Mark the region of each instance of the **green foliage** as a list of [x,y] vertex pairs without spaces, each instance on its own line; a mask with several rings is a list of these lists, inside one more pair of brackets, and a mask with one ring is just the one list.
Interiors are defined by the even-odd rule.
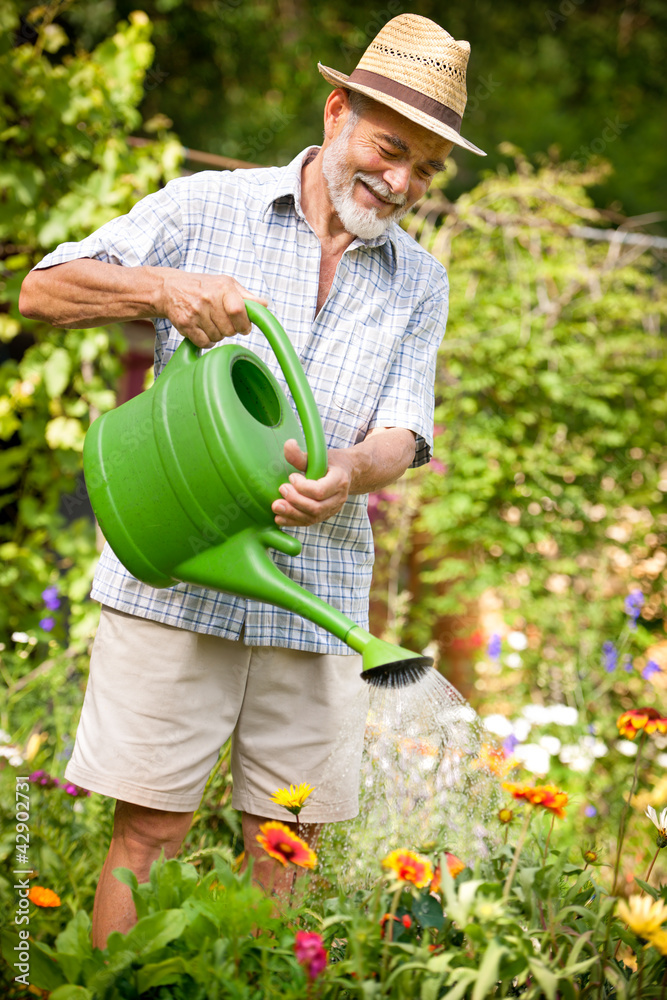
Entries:
[[[113,932],[104,951],[91,947],[89,916],[80,910],[51,944],[33,942],[31,950],[37,957],[30,983],[52,992],[52,1000],[112,1000],[142,996],[188,998],[218,997],[251,998],[279,996],[296,1000],[306,994],[306,977],[294,954],[294,933],[284,927],[271,900],[251,882],[251,872],[235,876],[225,862],[215,855],[213,871],[201,879],[193,866],[173,860],[153,863],[148,884],[139,886],[133,873],[119,868],[115,875],[131,888],[138,915],[137,924],[125,935]],[[9,965],[18,937],[7,932],[2,937],[2,952]],[[51,963],[39,960],[39,955],[51,959]]]
[[[614,165],[614,174],[604,177],[595,197],[602,206],[615,202],[630,214],[655,211],[666,204],[664,161],[666,108],[663,57],[667,27],[667,12],[660,0],[638,0],[630,6],[616,2],[592,4],[581,0],[527,0],[518,6],[513,0],[475,0],[445,7],[437,0],[358,2],[351,0],[207,0],[144,0],[139,4],[155,26],[156,59],[148,77],[144,105],[146,118],[163,111],[173,120],[176,131],[187,146],[263,164],[286,163],[298,149],[320,140],[323,105],[330,88],[317,72],[318,61],[349,74],[374,36],[389,19],[404,11],[432,18],[458,39],[470,40],[472,51],[467,77],[469,97],[462,132],[490,154],[485,161],[462,150],[453,154],[460,171],[454,181],[456,194],[471,189],[503,161],[497,146],[508,139],[533,155],[554,146],[583,165],[601,155]],[[90,41],[103,38],[118,20],[137,8],[136,0],[89,1],[73,4],[60,21],[71,35]]]
[[[528,849],[497,848],[487,859],[451,878],[444,857],[430,859],[443,869],[441,888],[417,888],[407,882],[379,876],[371,892],[335,896],[318,894],[307,910],[295,905],[277,906],[251,882],[251,873],[236,874],[216,855],[213,870],[202,878],[192,866],[175,860],[154,862],[148,882],[140,886],[132,873],[119,868],[115,876],[130,887],[138,915],[137,924],[126,934],[112,933],[104,951],[90,945],[90,918],[80,909],[53,941],[31,939],[31,984],[52,991],[52,1000],[115,1000],[145,997],[212,998],[392,997],[396,1000],[478,1000],[521,995],[526,1000],[592,998],[602,995],[625,999],[656,996],[666,971],[665,959],[656,945],[648,946],[614,914],[615,900],[607,895],[593,868],[570,861],[567,850],[547,846],[546,826],[538,821],[538,829]],[[328,967],[310,986],[294,952],[295,935],[298,929],[319,933],[329,952]],[[1,937],[4,960],[11,966],[19,937],[8,929]],[[617,946],[634,950],[640,962],[636,971],[615,956]],[[513,879],[509,860],[520,860]],[[650,889],[653,899],[665,898]]]
[[[3,6],[0,42],[0,134],[3,145],[0,211],[0,438],[4,444],[0,460],[0,579],[0,633],[7,646],[13,633],[29,629],[43,656],[50,635],[59,643],[67,638],[80,650],[94,630],[96,613],[85,602],[96,557],[94,530],[88,514],[81,474],[81,449],[91,415],[113,406],[123,338],[113,329],[62,332],[20,317],[17,306],[20,284],[27,270],[58,243],[84,237],[177,173],[182,147],[167,135],[139,150],[128,143],[128,135],[142,123],[137,107],[143,95],[143,83],[152,55],[149,20],[139,11],[91,52],[67,50],[67,36],[55,20],[67,4],[35,8],[20,22],[21,5],[13,0]],[[59,587],[62,607],[51,617],[39,596],[48,585]]]

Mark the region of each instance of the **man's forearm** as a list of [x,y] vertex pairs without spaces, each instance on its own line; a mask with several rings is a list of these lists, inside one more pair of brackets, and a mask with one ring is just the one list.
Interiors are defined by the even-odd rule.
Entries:
[[159,303],[164,279],[163,272],[168,269],[156,267],[126,267],[87,258],[82,258],[48,268],[33,270],[24,281],[19,302],[20,312],[28,318],[43,320],[62,328],[83,328],[140,319],[152,319],[159,315]]
[[81,259],[30,272],[24,280],[19,301],[19,311],[28,318],[43,320],[62,328],[83,328],[140,319],[167,318],[180,334],[202,348],[209,348],[225,337],[249,333],[251,326],[244,301],[250,298],[267,306],[267,301],[255,295],[230,276],[188,272],[177,268],[148,266],[128,267],[86,258]]
[[411,464],[415,455],[415,435],[409,430],[402,428],[377,428],[369,433],[363,441],[348,449],[343,449],[333,453],[336,457],[333,461],[349,462],[350,478],[349,494],[363,494],[376,491],[397,481]]

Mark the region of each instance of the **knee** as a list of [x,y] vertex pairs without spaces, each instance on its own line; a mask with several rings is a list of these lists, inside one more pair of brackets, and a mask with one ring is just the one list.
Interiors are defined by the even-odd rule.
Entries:
[[117,801],[114,819],[113,841],[140,867],[148,865],[159,856],[163,849],[167,858],[175,856],[192,822],[193,812],[176,812],[154,809],[125,802]]

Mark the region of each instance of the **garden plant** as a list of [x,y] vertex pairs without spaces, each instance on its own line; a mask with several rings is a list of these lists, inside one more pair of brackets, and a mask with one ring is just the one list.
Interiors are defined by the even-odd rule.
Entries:
[[[262,833],[264,850],[295,871],[291,900],[283,904],[265,896],[238,863],[239,822],[230,804],[229,745],[223,749],[178,859],[156,861],[146,885],[119,871],[133,893],[139,921],[127,935],[113,934],[103,952],[90,945],[90,912],[110,830],[112,803],[63,780],[83,693],[97,609],[87,597],[98,545],[81,478],[81,447],[90,419],[114,404],[124,339],[121,330],[62,331],[22,319],[17,310],[19,284],[28,269],[59,242],[81,237],[178,173],[184,152],[162,116],[142,122],[138,109],[152,55],[148,17],[136,12],[92,52],[70,46],[53,3],[19,19],[19,4],[11,0],[0,11],[0,106],[4,159],[0,208],[0,440],[0,682],[0,905],[2,916],[0,993],[10,998],[47,995],[56,1000],[135,998],[442,998],[667,998],[667,707],[667,645],[663,572],[667,562],[667,488],[664,252],[649,242],[625,242],[609,233],[639,233],[640,223],[594,207],[591,191],[607,176],[604,161],[561,163],[555,151],[531,163],[514,147],[502,147],[503,166],[454,202],[447,198],[447,174],[404,225],[451,270],[451,313],[438,371],[435,458],[369,502],[377,543],[373,609],[375,628],[390,640],[434,653],[443,674],[462,649],[469,660],[465,694],[486,726],[478,763],[497,784],[503,805],[481,833],[486,849],[471,856],[443,828],[434,843],[401,843],[367,859],[366,877],[353,887],[337,878],[343,859],[300,845],[299,811],[310,791],[298,783],[274,793],[291,825],[271,824]],[[127,142],[141,128],[149,144]]]

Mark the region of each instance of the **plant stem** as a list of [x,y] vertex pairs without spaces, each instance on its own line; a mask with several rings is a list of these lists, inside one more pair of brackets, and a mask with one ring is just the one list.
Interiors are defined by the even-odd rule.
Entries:
[[[658,847],[654,855],[648,870],[645,877],[644,882],[648,883],[651,874],[661,848]],[[640,898],[644,895],[646,890],[642,889],[640,894]]]
[[508,875],[506,880],[502,899],[503,903],[507,902],[518,864],[520,854],[524,844],[532,815],[532,808],[527,808],[522,828],[521,829]]
[[555,814],[552,814],[552,819],[545,845],[543,860],[543,864],[547,865],[546,864],[548,853],[549,844],[555,821]]
[[628,812],[637,784],[640,760],[646,736],[645,728],[642,732],[642,736],[638,747],[631,789],[624,806],[619,830],[619,834],[611,895],[615,895],[617,884],[621,858],[622,849],[625,836],[625,829]]
[[382,957],[381,972],[381,982],[383,982],[386,976],[389,959],[389,948],[392,940],[394,919],[397,911],[403,886],[399,886],[394,893],[389,914],[389,919],[385,925],[385,939]]

